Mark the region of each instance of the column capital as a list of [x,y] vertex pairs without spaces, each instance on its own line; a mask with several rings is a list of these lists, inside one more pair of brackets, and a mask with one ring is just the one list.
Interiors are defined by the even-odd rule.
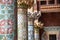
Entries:
[[34,19],[34,20],[39,18],[41,15],[41,13],[39,12],[31,12],[33,13],[29,12],[28,13],[28,18],[33,19]]
[[18,8],[18,14],[25,14],[26,16],[27,12],[27,9]]
[[28,19],[29,21],[34,20],[33,16],[29,11],[28,13]]
[[37,21],[39,20],[35,20],[34,22],[34,26],[37,27],[43,28],[44,23],[40,22]]
[[18,9],[19,8],[29,8],[33,5],[34,1],[33,3],[34,0],[17,0]]

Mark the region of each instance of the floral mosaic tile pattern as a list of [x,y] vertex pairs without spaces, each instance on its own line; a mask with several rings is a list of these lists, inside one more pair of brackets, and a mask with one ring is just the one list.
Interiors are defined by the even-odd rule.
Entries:
[[15,7],[14,4],[15,0],[0,0],[0,40],[14,40],[14,36],[15,24],[15,20],[14,11]]

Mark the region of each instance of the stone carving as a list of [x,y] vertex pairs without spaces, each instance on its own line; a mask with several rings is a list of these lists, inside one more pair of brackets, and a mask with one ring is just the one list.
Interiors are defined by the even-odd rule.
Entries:
[[39,12],[31,12],[33,13],[29,12],[28,11],[28,16],[29,18],[38,19],[41,15],[41,13]]
[[33,5],[34,1],[35,0],[19,0],[17,1],[18,7],[19,9],[19,7],[24,8],[29,8]]
[[42,21],[38,22],[38,20],[35,20],[34,22],[34,26],[37,27],[43,28],[44,23],[40,22]]
[[[30,10],[28,10],[28,40],[34,40],[34,20],[38,19],[41,15],[41,13],[37,12],[33,12]],[[32,6],[31,9],[33,9]],[[29,29],[30,29],[30,30],[29,31]]]

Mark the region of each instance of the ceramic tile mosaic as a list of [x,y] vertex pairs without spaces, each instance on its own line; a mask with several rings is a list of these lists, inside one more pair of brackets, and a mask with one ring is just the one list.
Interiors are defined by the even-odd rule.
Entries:
[[[27,17],[25,13],[25,12],[22,11],[23,9],[21,11],[17,11],[19,12],[18,15],[18,40],[27,40],[27,35],[28,37],[27,32]],[[19,8],[18,10],[20,10]]]
[[15,20],[14,11],[15,7],[14,4],[15,0],[0,0],[0,40],[14,40],[14,36],[15,24]]

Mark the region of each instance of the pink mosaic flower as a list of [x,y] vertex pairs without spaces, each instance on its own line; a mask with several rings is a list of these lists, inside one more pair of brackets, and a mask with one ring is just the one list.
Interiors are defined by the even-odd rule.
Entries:
[[13,21],[12,20],[8,20],[9,25],[12,26],[13,25]]
[[0,22],[0,26],[4,26],[6,22],[6,20],[1,20]]
[[5,33],[5,29],[4,28],[0,28],[0,34],[4,34]]
[[10,34],[13,32],[13,28],[11,26],[10,29],[9,27],[7,31],[9,35]]
[[13,0],[2,0],[2,1],[5,5],[6,3],[11,4],[13,3]]

